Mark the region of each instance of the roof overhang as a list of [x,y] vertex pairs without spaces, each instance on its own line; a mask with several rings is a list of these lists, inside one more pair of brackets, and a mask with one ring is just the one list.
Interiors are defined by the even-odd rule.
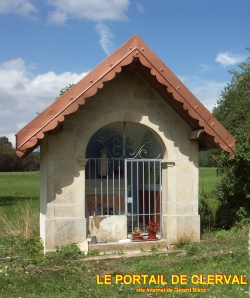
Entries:
[[[236,149],[236,140],[188,89],[145,43],[138,35],[135,35],[77,83],[34,119],[16,134],[16,152],[18,156],[24,157],[40,144],[40,140],[44,137],[44,133],[53,130],[58,127],[58,123],[63,122],[66,115],[73,113],[78,110],[79,105],[85,104],[85,98],[92,96],[101,88],[103,87],[103,83],[113,79],[118,72],[124,71],[137,72],[145,78],[149,83],[187,123],[191,127],[194,132],[189,138],[199,140],[201,150],[216,148],[220,147],[224,150],[229,152],[230,156],[234,157]],[[195,137],[195,131],[202,130],[204,131]]]

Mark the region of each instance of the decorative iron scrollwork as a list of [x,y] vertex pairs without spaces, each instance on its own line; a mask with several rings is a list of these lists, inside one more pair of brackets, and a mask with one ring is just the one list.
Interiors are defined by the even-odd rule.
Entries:
[[[108,126],[101,129],[96,133],[93,136],[89,142],[87,150],[86,158],[95,158],[100,156],[92,156],[95,154],[90,148],[94,148],[97,146],[101,148],[106,150],[109,158],[139,159],[148,158],[158,159],[161,158],[161,149],[152,134],[144,128],[140,128],[140,134],[132,133],[126,131],[126,123],[124,123],[123,129],[119,129],[119,126],[115,132],[113,126],[111,131]],[[133,124],[129,124],[130,126]]]

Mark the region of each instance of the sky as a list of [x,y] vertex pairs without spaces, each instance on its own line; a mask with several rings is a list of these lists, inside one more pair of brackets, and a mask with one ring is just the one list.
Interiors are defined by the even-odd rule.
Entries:
[[211,111],[223,90],[231,80],[230,70],[239,70],[238,64],[245,61],[249,54],[246,48],[250,46],[250,0],[161,0],[155,1],[147,0],[12,0],[0,0],[0,136],[7,136],[15,147],[15,134],[54,101],[64,87],[77,82],[135,34],[139,35],[145,42],[205,106]]

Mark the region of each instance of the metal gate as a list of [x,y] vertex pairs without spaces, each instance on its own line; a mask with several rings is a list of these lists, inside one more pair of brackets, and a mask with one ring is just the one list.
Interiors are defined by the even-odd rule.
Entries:
[[128,233],[132,233],[136,226],[144,232],[146,232],[149,221],[157,222],[160,226],[160,236],[162,236],[162,212],[161,169],[161,160],[157,159],[125,159],[125,188],[126,208],[126,212],[128,219]]
[[157,222],[160,226],[160,234],[162,234],[162,211],[161,172],[161,159],[119,159],[111,158],[107,159],[99,158],[89,159],[86,168],[85,188],[87,217],[94,215],[121,215],[126,214],[128,223],[127,228],[128,234],[132,233],[135,227],[139,228],[145,233],[149,222],[150,221]]

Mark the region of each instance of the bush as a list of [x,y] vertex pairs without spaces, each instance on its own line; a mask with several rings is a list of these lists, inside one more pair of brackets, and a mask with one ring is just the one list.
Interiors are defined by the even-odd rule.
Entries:
[[215,193],[209,192],[202,190],[199,201],[199,213],[201,217],[201,230],[204,231],[209,231],[212,229],[216,228],[217,217],[217,213],[220,205],[220,201],[216,197]]

